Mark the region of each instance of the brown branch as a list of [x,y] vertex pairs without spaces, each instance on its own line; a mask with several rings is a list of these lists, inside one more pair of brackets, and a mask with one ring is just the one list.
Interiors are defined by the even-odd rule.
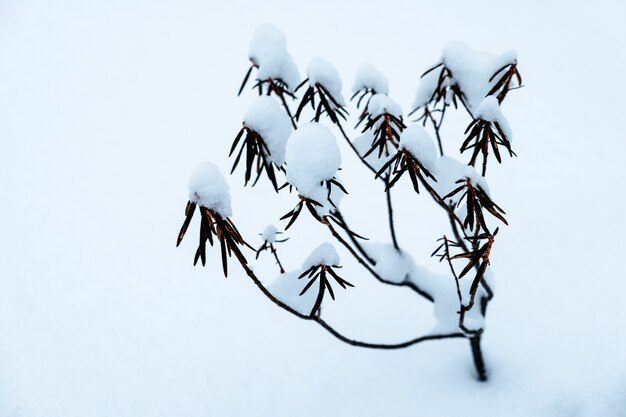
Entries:
[[400,251],[400,248],[398,244],[394,226],[393,209],[391,199],[391,189],[386,187],[386,196],[387,208],[389,223],[389,227],[394,248],[398,251]]
[[375,169],[361,156],[356,148],[345,132],[341,124],[338,119],[335,124],[338,128],[348,144],[353,151],[366,167],[375,174],[377,173],[376,169]]
[[244,263],[240,263],[246,273],[252,280],[263,294],[271,301],[278,306],[301,319],[317,322],[323,328],[339,340],[353,346],[356,346],[375,349],[396,349],[405,348],[429,340],[438,340],[450,338],[465,338],[465,334],[458,332],[454,333],[434,334],[421,336],[404,342],[392,344],[369,343],[352,339],[342,334],[328,323],[322,319],[319,315],[312,316],[300,313],[274,296],[262,283],[249,266]]
[[278,266],[279,266],[280,272],[281,274],[285,273],[285,269],[284,269],[282,264],[278,256],[277,251],[275,247],[271,242],[269,245],[269,246],[272,253],[275,259]]
[[[348,237],[354,246],[365,259],[372,265],[376,265],[377,262],[371,257],[358,241],[353,234],[347,233]],[[346,229],[350,229],[346,222],[339,209],[335,209],[334,216],[344,225]]]
[[478,380],[481,382],[487,382],[487,374],[483,358],[480,344],[481,340],[481,334],[478,334],[470,338],[470,343],[474,364],[477,371]]

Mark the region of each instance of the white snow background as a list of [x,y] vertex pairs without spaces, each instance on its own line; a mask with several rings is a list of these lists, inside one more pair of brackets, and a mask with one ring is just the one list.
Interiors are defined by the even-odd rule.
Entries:
[[[1,0],[0,11],[0,417],[253,416],[626,416],[626,284],[624,274],[626,123],[624,112],[626,48],[626,5],[619,1],[418,2],[332,1],[221,2],[113,0],[60,2]],[[217,249],[210,252],[207,268],[191,266],[197,238],[197,218],[180,248],[174,243],[183,218],[189,172],[199,163],[210,159],[227,175],[232,162],[226,155],[256,92],[235,96],[248,65],[247,51],[254,28],[268,21],[287,34],[287,46],[302,74],[312,58],[322,56],[339,69],[346,96],[361,62],[371,63],[390,79],[390,96],[409,111],[421,73],[437,61],[446,42],[460,39],[472,49],[497,53],[516,48],[525,87],[510,93],[502,107],[514,133],[517,158],[490,165],[488,174],[492,198],[507,211],[510,227],[502,227],[492,257],[497,292],[488,312],[483,344],[491,381],[485,384],[474,381],[468,341],[457,339],[427,343],[396,351],[373,351],[344,345],[315,324],[299,320],[269,302],[231,261],[229,279],[223,278]],[[336,291],[337,301],[324,303],[324,316],[350,337],[383,342],[402,341],[427,331],[433,323],[431,307],[408,289],[384,286],[352,265],[340,271],[356,288]],[[383,193],[340,139],[342,157],[341,179],[350,193],[341,204],[356,231],[388,243]],[[417,262],[439,270],[428,256],[448,224],[443,214],[425,195],[416,196],[405,182],[394,193],[400,242],[411,250]],[[233,220],[248,240],[260,245],[259,233],[296,205],[295,195],[275,195],[267,181],[253,189],[244,188],[241,168],[228,178],[233,199]],[[298,268],[313,248],[332,238],[304,213],[287,235],[293,238],[280,249],[288,270]],[[443,131],[449,153],[456,149],[468,119],[459,110]],[[270,281],[276,274],[269,256],[258,267]],[[338,248],[343,263],[349,265],[349,254]]]

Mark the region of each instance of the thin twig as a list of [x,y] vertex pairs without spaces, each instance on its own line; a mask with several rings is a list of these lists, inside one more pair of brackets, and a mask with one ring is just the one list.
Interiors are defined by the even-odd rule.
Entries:
[[391,189],[387,187],[386,191],[386,195],[387,209],[389,222],[389,226],[393,245],[396,251],[401,251],[397,241],[394,224],[393,209],[391,199]]
[[278,95],[284,107],[289,118],[294,129],[295,131],[298,128],[293,116],[285,99],[283,94],[282,93],[278,94]]
[[339,129],[348,144],[353,151],[366,167],[375,174],[377,174],[377,170],[374,168],[361,156],[356,148],[345,132],[343,128],[343,127],[339,121],[338,120],[335,124]]
[[[370,264],[374,266],[378,262],[371,257],[358,241],[353,234],[347,233],[348,237],[354,246],[359,252]],[[350,229],[339,209],[335,209],[334,216],[344,225],[346,229]]]
[[270,249],[272,253],[273,254],[277,264],[279,267],[281,275],[285,273],[285,269],[284,269],[282,264],[278,256],[277,251],[274,245],[270,243]]

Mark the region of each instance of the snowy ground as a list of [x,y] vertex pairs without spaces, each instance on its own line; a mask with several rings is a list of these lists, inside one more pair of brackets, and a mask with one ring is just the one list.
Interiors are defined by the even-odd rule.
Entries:
[[[380,2],[252,2],[78,1],[48,2],[4,0],[0,4],[0,297],[0,416],[38,417],[129,416],[626,416],[626,340],[623,265],[626,199],[621,191],[626,180],[623,102],[626,84],[622,71],[626,62],[626,6],[621,2],[466,2],[448,3]],[[195,237],[173,248],[183,216],[188,174],[199,161],[212,160],[226,172],[228,148],[254,95],[234,97],[247,67],[247,46],[255,26],[269,20],[288,35],[288,46],[301,71],[317,54],[335,64],[343,78],[345,96],[360,62],[371,62],[390,78],[390,94],[408,110],[421,72],[438,59],[442,46],[456,38],[476,49],[497,52],[517,48],[526,88],[513,92],[503,107],[515,134],[517,158],[492,171],[491,191],[506,210],[511,226],[504,229],[492,259],[498,290],[490,309],[484,343],[491,379],[486,385],[473,381],[468,343],[458,340],[425,344],[400,351],[368,351],[341,344],[314,324],[302,322],[269,303],[241,273],[222,278],[217,254],[211,253],[208,268],[192,267]],[[325,308],[325,315],[346,333],[363,340],[401,341],[432,326],[431,310],[407,290],[380,286],[353,267],[342,271],[357,285]],[[440,213],[408,190],[396,197],[398,217],[406,219],[398,237],[423,263],[446,224]],[[235,222],[250,239],[293,206],[293,198],[275,198],[267,187],[244,191],[240,174],[230,178]],[[346,212],[366,235],[388,240],[386,228],[368,223],[371,215],[383,219],[383,197],[372,197],[371,184],[355,160],[344,151],[343,177],[351,194],[343,203]],[[291,235],[316,231],[314,239],[295,241],[283,254],[293,269],[327,237],[314,223],[301,223]],[[444,134],[457,138],[465,121],[460,116]]]

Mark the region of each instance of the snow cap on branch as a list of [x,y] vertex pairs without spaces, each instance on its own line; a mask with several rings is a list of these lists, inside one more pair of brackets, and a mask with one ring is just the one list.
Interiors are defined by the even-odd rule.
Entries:
[[315,291],[308,291],[301,295],[299,295],[302,290],[302,281],[298,279],[302,271],[297,270],[284,273],[277,277],[268,287],[269,292],[282,302],[301,314],[308,315],[314,306],[317,295]]
[[258,79],[263,80],[272,79],[276,80],[281,79],[287,86],[289,91],[293,91],[300,82],[300,77],[299,72],[290,54],[287,51],[285,34],[272,25],[267,23],[258,26],[254,33],[249,49],[249,58],[254,64],[258,66]]
[[508,121],[501,111],[501,108],[497,98],[493,96],[487,96],[482,100],[475,113],[475,118],[494,123],[498,123],[503,132],[506,137],[504,138],[510,142],[512,141],[512,133]]
[[279,105],[273,98],[266,96],[260,96],[256,100],[249,108],[244,117],[244,125],[258,133],[266,144],[270,152],[267,159],[280,167],[285,161],[285,148],[288,138],[292,131],[291,123],[289,118]]
[[427,132],[420,125],[411,125],[401,133],[399,149],[405,149],[429,171],[436,176],[437,170],[437,152],[435,144],[433,140]]
[[308,65],[306,73],[309,80],[309,85],[314,88],[318,83],[328,92],[339,105],[345,105],[345,101],[342,94],[342,83],[338,71],[327,61],[316,56]]
[[309,269],[314,266],[320,265],[333,266],[339,266],[340,262],[340,259],[333,245],[329,243],[323,243],[314,250],[304,262],[302,265],[302,271],[305,271]]
[[271,224],[267,226],[266,227],[261,234],[262,239],[264,242],[266,241],[270,243],[274,243],[276,240],[278,231],[276,227]]
[[341,164],[341,156],[334,136],[328,128],[313,122],[301,126],[291,134],[287,142],[286,150],[287,180],[290,184],[296,187],[300,195],[314,200],[323,204],[327,196],[327,188],[319,183],[332,179],[336,174]]
[[367,63],[362,63],[358,68],[356,74],[354,84],[352,89],[353,93],[357,92],[364,89],[370,89],[379,94],[388,94],[389,90],[389,82],[387,78],[371,64]]
[[196,167],[192,172],[188,183],[189,195],[189,199],[191,202],[214,211],[224,218],[232,216],[231,197],[229,192],[229,188],[223,176],[212,162],[203,162]]
[[[475,186],[479,185],[489,196],[489,188],[486,179],[479,174],[473,167],[468,165],[449,156],[442,156],[437,159],[437,182],[427,178],[428,182],[437,192],[441,196],[445,196],[460,185],[455,182],[460,179],[469,178]],[[457,195],[445,201],[452,200],[453,204],[456,204],[461,194]]]
[[386,113],[390,114],[398,118],[402,117],[402,110],[399,104],[385,94],[374,94],[370,99],[367,108],[371,118],[375,118],[375,117],[380,115]]
[[515,63],[517,60],[517,54],[515,50],[508,51],[501,55],[497,55],[489,53],[474,51],[461,42],[451,42],[444,47],[443,53],[441,59],[445,66],[451,71],[453,79],[465,95],[466,103],[471,111],[474,112],[487,94],[495,80],[489,81],[496,71],[506,65]]

